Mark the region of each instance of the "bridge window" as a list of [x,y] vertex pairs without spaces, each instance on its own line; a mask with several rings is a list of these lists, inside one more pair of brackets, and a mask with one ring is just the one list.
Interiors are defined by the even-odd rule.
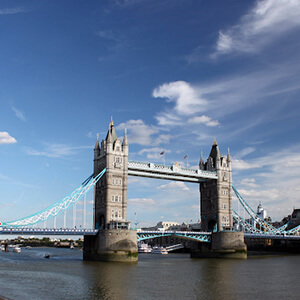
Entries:
[[120,220],[122,217],[122,212],[119,208],[118,214],[119,212],[118,216]]
[[118,202],[122,202],[122,196],[119,196],[118,198]]
[[221,193],[223,195],[228,195],[228,190],[222,190]]
[[225,203],[222,204],[222,209],[227,209],[227,204]]
[[114,209],[112,209],[111,214],[112,219],[114,219],[115,212]]
[[115,202],[115,197],[116,196],[112,195],[112,202]]
[[222,219],[222,226],[224,227],[225,226],[229,226],[230,225],[229,222],[229,216],[223,216]]

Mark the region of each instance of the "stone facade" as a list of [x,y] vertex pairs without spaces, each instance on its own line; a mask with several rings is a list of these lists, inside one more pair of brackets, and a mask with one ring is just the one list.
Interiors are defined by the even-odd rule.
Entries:
[[233,226],[232,209],[232,173],[231,158],[228,150],[227,156],[222,156],[219,150],[217,142],[214,140],[211,151],[206,163],[203,162],[202,153],[200,158],[199,168],[202,170],[215,171],[217,172],[218,180],[207,180],[206,182],[200,183],[201,211],[201,215],[202,231],[209,231],[218,232],[224,230],[232,230]]
[[122,229],[106,229],[104,230],[99,230],[97,236],[90,236],[86,235],[84,239],[83,260],[97,261],[120,262],[137,262],[138,258],[137,243],[137,235],[136,231],[132,230]]
[[105,140],[102,140],[100,147],[98,137],[97,139],[94,151],[94,176],[96,176],[106,167],[106,172],[98,182],[95,187],[94,228],[97,229],[105,229],[110,228],[111,224],[116,223],[126,222],[127,212],[127,189],[128,167],[128,146],[126,130],[122,144],[120,140],[117,136],[115,131],[113,122],[111,119],[108,132]]

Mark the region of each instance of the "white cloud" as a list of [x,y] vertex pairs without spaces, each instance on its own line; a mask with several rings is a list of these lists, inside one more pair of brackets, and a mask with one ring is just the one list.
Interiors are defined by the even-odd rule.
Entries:
[[249,199],[263,199],[265,202],[266,203],[280,198],[280,193],[278,189],[261,190],[253,189],[250,190],[240,189],[239,192],[243,197],[247,197]]
[[90,131],[85,135],[89,138],[95,138],[95,136],[94,136],[92,131]]
[[177,81],[175,82],[165,83],[154,89],[153,93],[153,97],[158,98],[165,98],[169,102],[175,102],[175,111],[179,114],[187,115],[191,115],[200,111],[204,111],[207,105],[207,101],[201,97],[199,93],[188,83],[184,81]]
[[26,120],[24,113],[20,110],[16,108],[13,106],[12,105],[12,109],[15,113],[16,117],[20,119],[21,121],[25,122]]
[[76,154],[76,150],[85,149],[90,149],[93,147],[91,146],[83,146],[73,147],[68,145],[60,144],[46,144],[43,150],[36,150],[30,147],[24,147],[25,152],[30,155],[37,156],[44,156],[54,158],[59,158],[67,156],[71,156]]
[[7,15],[20,13],[28,11],[21,8],[7,8],[5,9],[0,9],[0,15]]
[[249,163],[241,159],[232,159],[232,168],[235,170],[246,170],[250,169],[259,168],[263,166],[259,164],[252,162],[254,163]]
[[270,44],[274,40],[288,32],[300,26],[300,1],[296,0],[287,0],[283,1],[273,0],[261,0],[256,2],[254,7],[245,15],[241,18],[239,23],[228,29],[219,32],[219,37],[217,43],[215,55],[233,52],[256,52],[266,45]]
[[171,137],[171,135],[164,134],[158,135],[157,137],[153,137],[159,133],[159,130],[153,126],[146,125],[143,121],[139,119],[140,120],[130,120],[124,123],[119,124],[119,125],[115,128],[119,130],[123,130],[126,128],[128,131],[128,140],[130,144],[134,143],[142,145],[157,145],[169,143],[169,141]]
[[184,182],[176,181],[172,181],[169,183],[165,184],[158,187],[156,188],[159,189],[182,189],[184,191],[189,191],[190,189],[186,186]]
[[162,157],[163,156],[159,153],[165,152],[163,153],[171,153],[171,150],[155,147],[153,148],[147,148],[143,149],[138,152],[139,155],[144,155],[146,152],[148,160],[149,159],[161,159]]
[[240,151],[236,154],[235,153],[235,158],[242,158],[255,151],[256,149],[253,147],[249,147],[245,148]]
[[243,185],[255,188],[260,187],[258,186],[260,185],[256,184],[256,180],[253,178],[244,178],[243,180],[242,178],[241,185]]
[[174,126],[175,125],[182,125],[183,122],[182,121],[180,117],[175,115],[174,113],[166,112],[159,112],[155,117],[159,125],[163,126],[168,125]]
[[11,135],[7,132],[1,132],[0,130],[0,144],[10,144],[17,143],[16,139],[14,137],[10,136]]
[[189,119],[188,122],[188,123],[193,124],[204,124],[209,127],[214,127],[220,125],[220,124],[217,120],[213,120],[209,117],[204,115],[200,116],[195,116]]
[[133,199],[129,199],[127,200],[128,204],[133,205],[140,205],[148,207],[146,206],[150,205],[155,205],[155,201],[153,199],[145,198],[135,198]]
[[[274,152],[268,153],[267,155],[251,159],[247,161],[243,161],[245,168],[236,169],[233,164],[233,178],[241,178],[243,174],[243,169],[248,171],[245,172],[247,177],[241,179],[240,183],[234,183],[240,193],[252,208],[258,205],[259,201],[267,210],[269,215],[274,219],[280,220],[286,215],[291,214],[293,207],[299,207],[299,192],[300,180],[299,176],[300,172],[300,143],[293,146]],[[250,167],[254,165],[261,166],[255,172],[250,171]],[[252,188],[247,190],[245,186]],[[249,178],[249,173],[251,172],[251,178]]]
[[170,140],[172,136],[169,134],[162,134],[158,136],[159,137],[155,139],[154,142],[155,145],[165,144],[169,144]]
[[118,37],[117,37],[115,33],[111,30],[103,30],[99,31],[95,34],[102,38],[110,40],[117,42],[119,42],[122,40]]

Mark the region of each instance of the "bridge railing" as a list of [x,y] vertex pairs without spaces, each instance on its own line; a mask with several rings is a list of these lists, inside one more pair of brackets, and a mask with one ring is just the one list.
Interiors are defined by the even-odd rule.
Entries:
[[131,170],[137,170],[144,171],[161,173],[170,174],[178,174],[191,176],[207,178],[217,179],[217,173],[214,171],[206,171],[199,169],[194,169],[182,168],[178,165],[177,164],[175,165],[169,166],[152,163],[129,161],[128,164],[128,169]]

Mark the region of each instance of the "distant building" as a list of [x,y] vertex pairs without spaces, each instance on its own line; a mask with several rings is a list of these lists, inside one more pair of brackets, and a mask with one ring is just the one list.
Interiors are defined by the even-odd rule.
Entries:
[[167,222],[162,221],[158,222],[156,226],[153,227],[143,228],[143,230],[155,231],[160,230],[167,230],[171,227],[177,226],[180,225],[178,222]]
[[[267,216],[267,212],[262,206],[260,202],[257,208],[257,212],[256,213],[258,217],[259,217],[263,220],[267,221],[269,223],[271,222],[271,218]],[[249,221],[252,226],[261,230],[264,231],[264,228],[260,228],[260,226],[255,220],[251,218]]]
[[156,226],[152,227],[144,228],[142,228],[142,230],[157,231],[171,230],[172,231],[200,231],[201,229],[201,223],[198,223],[188,224],[184,222],[181,224],[177,222],[169,222],[159,221]]
[[300,225],[300,209],[294,209],[291,215],[288,216],[288,223],[289,221],[288,229],[291,229],[299,225]]

